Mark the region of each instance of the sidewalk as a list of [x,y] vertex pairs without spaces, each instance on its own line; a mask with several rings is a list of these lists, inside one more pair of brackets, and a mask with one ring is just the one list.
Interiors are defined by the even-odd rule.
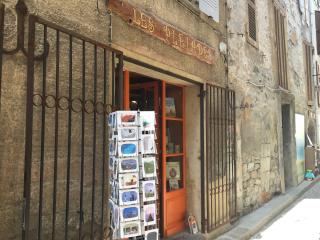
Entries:
[[285,193],[279,196],[275,197],[270,201],[258,209],[251,213],[245,216],[240,218],[238,222],[233,229],[222,235],[217,238],[217,240],[247,240],[255,234],[264,226],[274,218],[277,216],[297,199],[313,186],[316,182],[320,181],[320,177],[319,177],[312,181],[304,181],[299,185],[290,189]]

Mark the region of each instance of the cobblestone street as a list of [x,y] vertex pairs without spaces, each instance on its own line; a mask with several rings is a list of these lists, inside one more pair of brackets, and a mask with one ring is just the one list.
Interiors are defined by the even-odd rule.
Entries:
[[300,198],[278,217],[274,220],[259,233],[254,236],[252,240],[262,239],[263,240],[279,240],[285,239],[296,240],[300,239],[313,240],[319,240],[320,238],[319,218],[320,214],[319,207],[320,209],[320,182],[318,181],[314,186],[300,197]]

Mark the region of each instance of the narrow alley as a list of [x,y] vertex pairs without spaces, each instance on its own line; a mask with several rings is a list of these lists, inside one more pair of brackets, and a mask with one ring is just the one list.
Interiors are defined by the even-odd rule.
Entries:
[[320,212],[319,210],[320,202],[320,181],[318,181],[313,187],[306,192],[286,210],[269,224],[260,232],[253,237],[252,240],[262,239],[263,240],[276,240],[285,239],[296,240],[300,239],[315,240],[320,240],[319,216]]

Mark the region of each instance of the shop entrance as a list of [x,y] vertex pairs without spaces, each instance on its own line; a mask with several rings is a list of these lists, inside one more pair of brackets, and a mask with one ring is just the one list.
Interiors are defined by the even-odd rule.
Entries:
[[158,225],[162,236],[169,236],[181,231],[185,228],[186,202],[186,186],[185,181],[186,177],[185,158],[185,109],[184,105],[185,99],[184,87],[167,83],[164,81],[151,78],[134,73],[125,71],[124,76],[124,109],[129,110],[155,111],[156,115],[156,123],[157,145],[158,155],[157,159],[158,169],[158,184],[157,188],[159,196],[157,206]]

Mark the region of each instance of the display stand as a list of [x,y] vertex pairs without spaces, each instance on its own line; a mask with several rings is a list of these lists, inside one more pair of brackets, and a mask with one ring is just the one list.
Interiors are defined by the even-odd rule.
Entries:
[[155,128],[155,115],[154,111],[118,111],[110,114],[108,119],[109,133],[109,177],[111,193],[109,201],[110,213],[110,224],[113,231],[112,239],[119,239],[136,238],[141,237],[147,240],[155,240],[159,239],[159,232],[156,220],[157,213],[156,210],[157,191],[156,185],[158,184],[157,175],[156,157],[157,152],[155,140],[156,139]]

